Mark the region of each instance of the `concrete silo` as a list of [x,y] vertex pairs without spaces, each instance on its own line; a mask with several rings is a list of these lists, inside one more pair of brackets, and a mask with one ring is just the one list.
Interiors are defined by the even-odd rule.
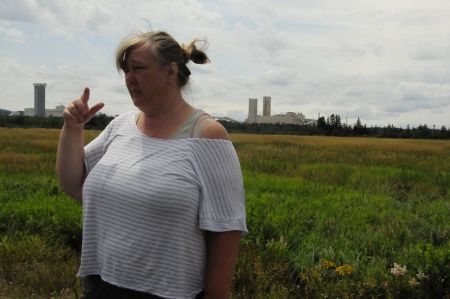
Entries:
[[249,123],[256,123],[257,115],[257,99],[255,98],[250,98],[249,101],[249,109],[247,121]]
[[264,96],[263,99],[263,116],[271,116],[271,97],[269,96]]
[[45,90],[46,84],[44,83],[34,83],[34,115],[37,116],[45,117]]

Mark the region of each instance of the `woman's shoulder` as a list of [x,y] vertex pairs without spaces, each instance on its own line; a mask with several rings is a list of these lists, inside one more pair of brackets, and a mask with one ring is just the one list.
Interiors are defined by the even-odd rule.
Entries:
[[221,139],[228,140],[230,139],[227,131],[222,124],[221,124],[211,116],[207,113],[206,113],[201,110],[202,114],[198,117],[194,125],[193,132],[193,137],[197,138],[214,139]]
[[224,126],[214,119],[212,118],[208,118],[203,121],[201,125],[202,126],[200,132],[200,138],[213,139],[218,139],[229,140],[230,138],[228,133],[224,127]]
[[208,157],[215,157],[224,155],[226,156],[235,151],[229,135],[227,131],[223,125],[211,116],[208,115],[197,122],[196,126],[194,138],[186,139],[191,142],[194,156],[202,160]]

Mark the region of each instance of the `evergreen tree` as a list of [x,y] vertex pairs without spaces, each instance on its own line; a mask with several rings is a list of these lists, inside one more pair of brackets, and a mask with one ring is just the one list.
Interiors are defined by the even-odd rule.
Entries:
[[359,136],[366,134],[367,129],[365,128],[367,127],[363,126],[361,122],[359,116],[358,118],[355,125],[354,124],[353,131],[354,135]]
[[319,117],[318,120],[317,124],[317,128],[325,130],[327,129],[327,123],[324,117],[322,116],[323,117]]

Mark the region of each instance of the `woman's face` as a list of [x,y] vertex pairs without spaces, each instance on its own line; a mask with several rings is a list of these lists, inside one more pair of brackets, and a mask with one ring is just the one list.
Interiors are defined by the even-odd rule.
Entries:
[[154,56],[148,48],[140,47],[130,51],[127,58],[127,69],[125,72],[125,80],[127,88],[134,103],[137,107],[141,108],[145,105],[147,106],[156,104],[169,86],[168,68],[160,65]]

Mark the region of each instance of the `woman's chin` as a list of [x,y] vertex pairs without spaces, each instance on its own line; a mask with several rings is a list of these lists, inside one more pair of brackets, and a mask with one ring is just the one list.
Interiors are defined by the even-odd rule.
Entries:
[[139,108],[140,107],[141,107],[144,101],[139,97],[132,97],[132,100],[134,105]]

